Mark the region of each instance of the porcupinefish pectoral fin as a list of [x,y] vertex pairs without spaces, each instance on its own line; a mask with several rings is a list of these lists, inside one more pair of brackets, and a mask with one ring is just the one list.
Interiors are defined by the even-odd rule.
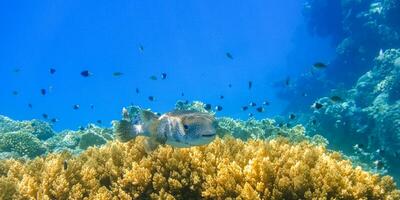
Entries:
[[144,140],[144,148],[146,152],[146,153],[150,154],[152,152],[156,149],[162,144],[158,142],[158,141],[153,138],[146,138],[148,139]]

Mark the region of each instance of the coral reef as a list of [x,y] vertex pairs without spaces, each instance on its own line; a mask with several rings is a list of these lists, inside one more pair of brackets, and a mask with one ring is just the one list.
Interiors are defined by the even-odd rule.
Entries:
[[55,134],[51,127],[48,123],[37,120],[25,121],[15,121],[9,118],[4,116],[0,116],[0,158],[20,157],[24,157],[33,158],[36,156],[44,154],[49,149],[42,143],[49,138],[54,136]]
[[205,103],[199,101],[195,101],[191,102],[183,101],[179,100],[181,101],[177,101],[177,103],[175,105],[175,110],[187,110],[192,111],[203,112],[213,114],[215,114],[215,112],[206,110],[205,108],[206,104],[203,104]]
[[49,124],[45,122],[39,120],[23,121],[16,121],[4,116],[0,116],[0,133],[15,132],[23,132],[30,133],[35,136],[39,139],[41,140],[45,140],[53,136],[54,136],[55,132],[54,132]]
[[113,130],[110,128],[105,128],[99,127],[93,124],[89,124],[86,128],[82,128],[76,131],[69,130],[63,131],[55,136],[45,141],[45,145],[53,152],[58,152],[66,150],[79,153],[81,151],[86,149],[91,146],[97,146],[105,144],[106,142],[114,139]]
[[7,132],[9,133],[0,134],[0,151],[3,152],[11,152],[15,153],[15,155],[19,157],[23,157],[26,156],[30,158],[34,158],[36,156],[44,154],[47,150],[46,148],[39,139],[32,134],[24,132]]
[[[400,194],[392,178],[387,176],[383,177],[363,170],[361,166],[356,167],[340,153],[326,150],[327,140],[320,135],[307,136],[305,128],[299,124],[291,128],[286,125],[278,124],[272,119],[259,120],[251,119],[244,121],[223,117],[217,119],[219,126],[217,139],[209,145],[189,148],[173,148],[164,144],[152,152],[146,152],[143,137],[139,137],[126,143],[120,143],[113,140],[113,128],[102,128],[91,124],[86,127],[76,131],[65,130],[41,141],[32,131],[16,131],[4,128],[7,132],[0,133],[0,151],[5,152],[4,157],[9,158],[25,156],[32,159],[4,159],[0,161],[0,199],[210,199],[234,198],[243,199],[316,199],[320,198],[359,199],[400,199]],[[175,108],[179,110],[194,110],[207,113],[202,102],[178,103]],[[136,120],[141,108],[132,106],[127,108],[132,120]],[[11,119],[7,123],[14,124]]]
[[[329,94],[330,89],[347,88],[351,87],[360,76],[365,73],[373,67],[373,61],[375,57],[380,51],[400,47],[400,4],[398,0],[344,0],[340,1],[318,0],[308,0],[304,8],[304,15],[308,21],[308,25],[310,32],[319,36],[332,38],[332,43],[336,50],[336,55],[329,63],[327,68],[322,72],[302,75],[296,79],[290,87],[281,88],[277,93],[278,97],[288,101],[288,110],[293,111],[304,111],[316,97],[325,96]],[[303,93],[307,93],[307,96],[302,96]],[[294,103],[292,99],[298,99]]]
[[[315,0],[309,0],[304,10],[305,15],[309,21],[308,24],[311,32],[315,33],[321,36],[331,36],[335,38],[334,42],[337,47],[336,51],[337,53],[336,57],[331,63],[332,66],[328,68],[327,78],[331,80],[349,83],[351,84],[361,75],[371,68],[371,64],[375,56],[379,51],[400,46],[400,23],[398,19],[400,11],[400,3],[396,0],[367,0],[357,1],[351,0],[337,1]],[[350,68],[353,70],[345,70]],[[323,18],[318,16],[324,16]]]
[[23,157],[32,158],[51,152],[58,152],[67,150],[76,153],[78,153],[86,149],[91,146],[100,145],[104,144],[108,141],[113,139],[113,133],[111,128],[102,128],[92,124],[90,124],[85,128],[76,131],[68,130],[57,133],[53,131],[50,124],[39,120],[21,121],[16,121],[4,116],[0,116],[0,159],[9,158],[19,158]]
[[[6,123],[0,123],[2,130],[11,131],[20,130],[9,134],[15,134],[20,135],[17,143],[10,142],[9,140],[1,139],[6,137],[8,132],[0,132],[0,148],[2,151],[0,158],[9,158],[11,157],[18,158],[27,154],[22,152],[21,146],[31,148],[28,157],[32,158],[46,153],[55,152],[69,151],[75,154],[79,153],[91,146],[102,145],[109,141],[114,139],[113,128],[102,128],[90,123],[86,128],[74,131],[70,130],[66,130],[59,133],[55,133],[51,131],[52,136],[41,141],[38,136],[43,134],[37,134],[38,130],[52,130],[47,123],[36,120],[20,122],[14,121],[6,117],[2,117]],[[260,120],[250,119],[246,121],[238,120],[226,117],[216,118],[219,125],[217,132],[219,136],[230,135],[244,140],[251,139],[271,139],[278,136],[284,136],[293,141],[301,141],[310,139],[313,141],[318,141],[322,144],[327,144],[327,140],[319,136],[310,137],[306,136],[304,128],[300,125],[290,128],[286,126],[278,126],[275,121],[271,119],[266,119]],[[206,110],[204,103],[196,101],[192,102],[177,101],[175,108],[177,110],[192,110],[200,112],[207,112],[211,114],[216,114]],[[141,108],[136,106],[127,107],[131,121],[135,122],[139,118],[138,115]],[[33,130],[30,124],[37,124]],[[13,125],[17,128],[12,128]],[[117,123],[116,120],[113,124]]]
[[220,118],[217,118],[218,123],[218,127],[217,134],[221,137],[228,135],[237,138],[244,140],[253,139],[273,139],[277,137],[284,137],[293,142],[299,142],[307,140],[319,145],[325,146],[328,144],[328,140],[317,134],[312,137],[306,135],[305,128],[301,125],[297,125],[291,128],[282,125],[282,126],[276,124],[275,120],[271,119],[264,119],[260,120],[250,119],[246,121],[224,117]]
[[100,148],[90,148],[77,156],[73,156],[67,153],[53,154],[26,162],[13,160],[8,160],[0,162],[0,199],[7,199],[189,199],[224,199],[228,198],[249,199],[400,199],[400,193],[392,179],[387,176],[383,177],[364,171],[359,167],[353,168],[350,161],[343,159],[338,152],[328,152],[324,147],[304,142],[294,144],[283,138],[278,138],[269,141],[253,140],[246,142],[232,138],[218,139],[206,146],[179,149],[163,146],[148,155],[145,151],[142,136],[127,143],[111,142]]
[[[304,127],[301,125],[297,125],[292,128],[278,124],[272,119],[268,119],[256,120],[253,118],[251,118],[246,121],[231,118],[227,117],[215,117],[218,124],[217,133],[220,137],[228,136],[232,136],[243,140],[254,139],[272,139],[279,136],[283,136],[290,139],[292,141],[298,141],[309,140],[314,142],[317,141],[321,145],[325,145],[329,142],[320,135],[316,135],[313,137],[306,136]],[[198,101],[188,102],[182,101],[178,101],[175,106],[175,110],[185,110],[190,111],[205,112],[214,115],[215,113],[211,111],[206,111],[204,103]],[[128,110],[131,121],[135,121],[138,117],[138,114],[141,108],[134,106],[130,106],[126,108]],[[114,126],[115,126],[117,122],[113,122]]]
[[351,89],[340,94],[344,100],[340,102],[335,102],[327,97],[319,99],[318,102],[324,105],[320,110],[315,110],[311,119],[317,121],[317,124],[308,126],[307,130],[320,133],[329,140],[333,148],[340,149],[349,155],[357,153],[373,162],[383,164],[375,166],[377,170],[384,169],[400,180],[400,160],[400,97],[399,92],[400,86],[400,49],[390,49],[379,55],[375,60],[375,65],[373,69],[360,77],[355,86]]

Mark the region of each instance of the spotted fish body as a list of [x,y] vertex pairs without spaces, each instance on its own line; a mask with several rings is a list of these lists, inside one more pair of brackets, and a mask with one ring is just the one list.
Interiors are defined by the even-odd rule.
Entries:
[[216,124],[215,119],[211,114],[189,111],[176,111],[164,114],[165,115],[158,116],[151,112],[145,110],[141,111],[139,123],[133,123],[129,121],[129,117],[126,110],[123,113],[123,120],[120,121],[116,127],[116,133],[117,139],[123,142],[129,141],[139,135],[145,136],[149,137],[148,142],[151,149],[153,149],[160,144],[167,144],[176,147],[187,147],[203,145],[207,144],[214,140],[216,135]]

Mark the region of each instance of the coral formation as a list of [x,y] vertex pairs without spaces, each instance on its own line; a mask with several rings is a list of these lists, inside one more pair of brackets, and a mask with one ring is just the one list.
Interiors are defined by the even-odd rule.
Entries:
[[[46,153],[69,151],[75,154],[79,153],[91,146],[102,145],[114,139],[113,128],[105,128],[99,127],[93,124],[89,124],[86,128],[74,131],[70,130],[65,130],[59,133],[54,133],[48,124],[37,120],[18,122],[5,117],[1,117],[5,123],[0,123],[0,125],[5,132],[0,132],[0,158],[9,158],[11,157],[18,158],[26,155],[31,158],[42,155]],[[250,139],[271,139],[280,136],[284,136],[288,138],[292,141],[301,141],[305,140],[318,141],[319,144],[328,144],[327,140],[317,135],[313,137],[306,136],[303,126],[299,125],[292,128],[278,125],[275,120],[269,119],[258,120],[250,119],[246,121],[233,119],[226,117],[216,118],[218,125],[217,133],[221,137],[229,135],[245,140]],[[191,102],[186,102],[178,101],[175,108],[177,110],[192,110],[200,112],[207,112],[211,114],[215,114],[204,109],[205,104],[197,101]],[[141,108],[134,106],[130,106],[126,108],[132,121],[138,120],[138,114]],[[51,130],[52,136],[41,141],[38,136],[43,134],[37,134],[38,130]],[[37,124],[34,129],[31,128],[31,124]],[[24,151],[27,147],[31,150],[27,153]],[[13,125],[18,128],[12,128]],[[14,132],[6,132],[8,131],[16,131]],[[17,137],[9,137],[12,135]]]
[[179,100],[181,101],[177,101],[177,103],[175,105],[175,110],[185,110],[192,111],[203,112],[213,114],[215,114],[216,113],[210,110],[211,111],[209,111],[205,109],[206,104],[203,104],[205,103],[199,101],[195,101],[191,102],[183,101]]
[[27,157],[32,158],[39,155],[45,154],[48,148],[42,143],[49,138],[54,136],[55,134],[50,125],[44,122],[38,120],[24,121],[15,121],[9,118],[4,116],[0,116],[0,152],[1,150],[0,158],[19,157]]
[[285,126],[280,126],[276,124],[275,120],[271,119],[264,119],[260,120],[250,119],[246,121],[225,117],[217,118],[218,123],[218,127],[217,134],[221,137],[228,135],[237,138],[244,140],[253,139],[273,139],[282,136],[293,142],[298,142],[306,140],[313,142],[320,145],[324,146],[328,144],[328,140],[317,134],[312,137],[305,135],[305,128],[301,125],[297,125],[292,128]]
[[77,131],[67,130],[60,133],[56,133],[52,130],[51,125],[45,122],[35,119],[28,121],[16,121],[4,116],[0,116],[0,159],[9,158],[16,158],[25,157],[32,158],[51,152],[57,152],[67,150],[76,153],[78,153],[86,149],[90,146],[100,145],[104,144],[108,141],[113,139],[112,128],[101,128],[92,124],[87,127]]
[[163,146],[148,155],[145,151],[142,136],[127,143],[111,142],[101,148],[90,148],[78,156],[72,156],[67,153],[53,154],[30,161],[25,162],[13,160],[7,160],[0,163],[0,199],[7,199],[189,199],[224,199],[228,198],[249,199],[400,199],[400,193],[392,179],[388,176],[383,177],[363,171],[360,167],[353,168],[350,161],[343,159],[338,152],[328,152],[324,147],[304,142],[294,144],[283,138],[277,138],[269,141],[253,140],[246,142],[232,138],[218,139],[207,146],[175,149],[169,146]]
[[0,115],[0,133],[15,132],[23,132],[30,133],[35,136],[39,139],[41,140],[45,140],[53,136],[54,136],[55,132],[54,132],[49,124],[45,122],[39,120],[23,121],[15,121],[7,117],[3,116]]
[[16,153],[16,155],[20,157],[27,156],[30,158],[34,158],[35,156],[44,154],[47,150],[40,140],[33,135],[29,133],[23,132],[7,132],[9,133],[0,134],[0,151],[3,152],[12,152]]
[[375,66],[372,70],[361,76],[355,86],[351,89],[342,93],[344,101],[340,102],[336,102],[332,101],[327,97],[317,100],[324,105],[322,109],[314,111],[312,118],[319,122],[315,125],[309,126],[307,130],[323,133],[323,136],[328,138],[331,144],[338,149],[342,150],[348,154],[354,153],[354,146],[362,146],[355,151],[367,156],[371,161],[378,162],[383,162],[385,166],[376,166],[376,168],[386,169],[395,177],[400,178],[400,171],[397,166],[400,166],[400,98],[399,94],[400,66],[400,49],[389,49],[375,59]]
[[97,146],[105,144],[106,142],[114,139],[113,130],[110,128],[105,128],[99,127],[93,124],[89,124],[87,127],[76,131],[68,130],[62,132],[44,142],[46,146],[48,146],[50,152],[59,152],[67,150],[73,152],[78,153],[86,149],[91,146]]
[[[315,98],[328,95],[329,91],[338,87],[347,88],[351,87],[360,76],[365,73],[373,67],[373,61],[375,57],[380,51],[400,47],[400,4],[398,0],[345,0],[339,1],[317,0],[308,0],[304,8],[304,15],[308,21],[308,25],[310,32],[320,36],[332,38],[332,42],[336,50],[336,54],[334,58],[330,60],[327,68],[322,72],[310,74],[305,74],[294,80],[290,87],[286,87],[279,90],[277,94],[280,98],[288,101],[288,110],[295,111],[305,111]],[[307,96],[301,95],[307,92]],[[291,101],[296,98],[298,101]]]
[[[217,139],[209,145],[189,148],[174,148],[164,145],[149,153],[145,149],[143,136],[126,143],[113,142],[113,129],[90,125],[77,131],[64,131],[44,140],[40,140],[34,133],[21,131],[0,133],[0,150],[10,153],[9,157],[16,153],[17,158],[25,155],[33,160],[25,159],[3,159],[0,163],[0,199],[145,199],[217,199],[228,198],[251,199],[307,199],[326,198],[355,199],[361,198],[400,199],[400,193],[391,177],[384,177],[364,171],[359,167],[354,168],[351,162],[336,152],[326,150],[327,140],[318,135],[311,137],[305,134],[305,128],[299,124],[291,128],[285,125],[276,125],[276,121],[269,119],[260,120],[250,119],[245,121],[222,117],[217,119],[219,125],[218,134],[222,139]],[[207,113],[202,102],[186,103],[182,104],[178,102],[176,106],[178,110],[193,110]],[[137,118],[140,108],[132,106],[127,108],[133,121]],[[41,157],[36,157],[47,152],[54,152]]]

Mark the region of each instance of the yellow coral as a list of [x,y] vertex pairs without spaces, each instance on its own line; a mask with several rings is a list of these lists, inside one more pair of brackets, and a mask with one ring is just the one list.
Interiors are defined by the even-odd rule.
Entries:
[[391,177],[381,177],[364,171],[360,168],[353,168],[350,161],[345,160],[336,152],[330,153],[324,147],[305,142],[294,144],[285,139],[281,138],[268,141],[254,140],[246,142],[233,138],[218,139],[206,146],[183,149],[177,149],[167,146],[162,146],[150,154],[146,154],[143,144],[143,138],[139,137],[134,141],[126,143],[111,142],[100,148],[90,148],[80,155],[75,157],[66,153],[60,154],[53,154],[27,162],[8,160],[0,162],[0,199],[201,199],[319,199],[400,199],[400,194]]

